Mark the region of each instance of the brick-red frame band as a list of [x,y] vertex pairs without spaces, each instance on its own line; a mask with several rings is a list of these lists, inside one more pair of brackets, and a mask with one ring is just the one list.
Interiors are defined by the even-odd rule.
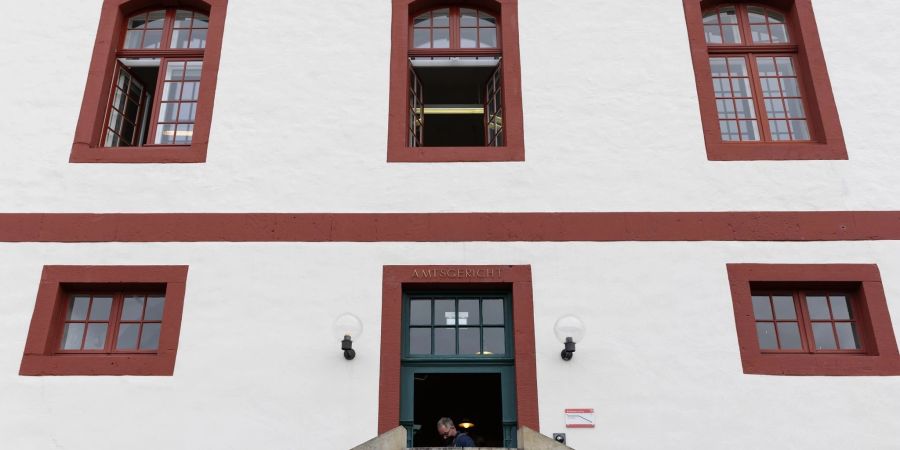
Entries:
[[674,212],[468,213],[169,213],[150,214],[0,213],[0,242],[447,242],[490,241],[494,242],[531,241],[561,242],[574,241],[800,241],[900,240],[900,211],[848,211],[844,212]]

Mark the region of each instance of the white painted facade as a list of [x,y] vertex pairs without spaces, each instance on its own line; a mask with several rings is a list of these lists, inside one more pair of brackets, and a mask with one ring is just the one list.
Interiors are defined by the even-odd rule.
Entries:
[[[538,387],[541,433],[567,432],[570,445],[580,450],[665,448],[896,449],[900,406],[900,377],[784,377],[745,375],[742,371],[725,263],[878,263],[896,333],[900,336],[900,241],[798,243],[737,242],[647,243],[343,243],[1,244],[0,253],[0,449],[66,449],[348,449],[377,433],[382,266],[405,264],[531,264],[533,272]],[[816,211],[900,210],[896,136],[900,115],[900,60],[885,44],[900,40],[900,3],[890,0],[814,0],[816,18],[850,158],[846,161],[714,162],[707,161],[681,1],[634,2],[520,0],[519,11],[526,152],[525,163],[386,164],[390,1],[229,1],[207,163],[201,164],[68,164],[100,11],[101,0],[0,0],[0,53],[0,212],[299,212]],[[18,371],[43,265],[104,265],[174,264],[190,266],[174,377],[21,377]],[[572,362],[562,362],[552,328],[557,316],[579,314],[589,329]],[[350,311],[365,322],[356,360],[345,362],[330,332],[331,320]],[[563,410],[568,407],[595,408],[597,429],[564,429]]]

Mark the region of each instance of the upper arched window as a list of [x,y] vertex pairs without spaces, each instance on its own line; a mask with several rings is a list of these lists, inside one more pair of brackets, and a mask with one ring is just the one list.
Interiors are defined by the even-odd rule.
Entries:
[[[145,7],[148,2],[131,0],[104,0],[100,31],[113,30],[111,35],[98,35],[97,45],[104,54],[102,59],[93,61],[85,101],[91,112],[92,123],[80,120],[72,160],[123,162],[204,161],[211,117],[212,93],[214,88],[227,0],[178,0],[158,2],[156,6]],[[75,158],[76,151],[86,157]],[[140,147],[140,151],[125,150]]]
[[790,42],[786,18],[786,14],[768,7],[751,5],[726,5],[707,9],[703,15],[704,32],[707,44],[785,44]]
[[488,12],[471,8],[454,7],[450,8],[439,8],[424,12],[416,16],[413,20],[411,31],[412,48],[419,49],[481,48],[486,49],[494,49],[498,47],[498,26],[496,17]]

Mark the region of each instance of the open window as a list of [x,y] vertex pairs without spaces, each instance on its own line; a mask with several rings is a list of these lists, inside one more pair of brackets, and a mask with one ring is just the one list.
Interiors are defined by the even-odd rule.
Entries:
[[[403,115],[391,113],[388,160],[402,162],[503,161],[523,160],[520,83],[515,15],[516,1],[471,1],[437,5],[433,2],[395,0],[395,7],[391,97],[391,111],[399,111],[402,104]],[[404,34],[397,40],[399,31]]]
[[205,158],[226,0],[192,1],[176,1],[146,8],[147,2],[106,0],[104,6],[84,102],[70,162],[203,162]]

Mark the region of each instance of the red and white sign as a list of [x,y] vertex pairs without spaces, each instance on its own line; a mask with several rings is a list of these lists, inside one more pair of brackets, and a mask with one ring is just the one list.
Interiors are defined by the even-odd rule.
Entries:
[[590,408],[573,408],[571,409],[565,409],[565,420],[566,428],[595,428],[595,420],[594,409]]

